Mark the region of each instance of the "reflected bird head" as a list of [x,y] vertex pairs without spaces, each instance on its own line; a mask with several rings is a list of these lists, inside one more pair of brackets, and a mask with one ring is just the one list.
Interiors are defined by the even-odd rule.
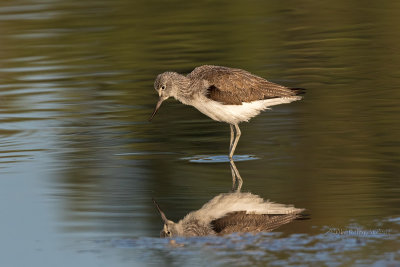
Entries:
[[157,202],[153,198],[153,203],[154,203],[156,207],[159,212],[164,223],[164,226],[160,233],[160,237],[170,237],[177,236],[178,234],[177,224],[172,221],[167,219],[164,213],[159,206]]

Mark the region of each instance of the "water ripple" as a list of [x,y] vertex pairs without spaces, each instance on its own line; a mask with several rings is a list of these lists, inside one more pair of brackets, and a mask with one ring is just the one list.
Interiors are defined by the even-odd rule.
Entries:
[[[230,162],[229,156],[225,155],[197,155],[199,156],[185,157],[180,159],[184,160],[188,160],[189,162],[196,163],[217,163]],[[254,155],[234,155],[233,158],[234,161],[245,161],[256,160],[260,158]]]
[[[316,235],[306,234],[293,234],[286,236],[279,232],[252,234],[234,234],[222,237],[208,237],[178,238],[168,239],[141,237],[128,239],[120,239],[97,241],[93,245],[96,251],[102,246],[109,246],[115,249],[123,249],[137,253],[142,253],[148,262],[159,261],[162,257],[170,255],[176,264],[183,264],[189,258],[193,260],[199,258],[214,265],[223,265],[227,263],[234,263],[240,266],[247,266],[255,262],[259,264],[266,263],[271,266],[286,265],[315,265],[321,264],[331,266],[353,263],[362,258],[362,263],[368,265],[377,262],[388,264],[393,264],[400,259],[396,249],[399,244],[400,233],[398,227],[386,232],[377,233],[379,230],[369,230],[359,225],[348,225],[348,232],[334,232],[338,230],[326,226],[324,232]],[[363,256],[366,248],[370,251],[368,257]],[[382,248],[386,253],[381,253]],[[392,248],[387,251],[388,246]]]

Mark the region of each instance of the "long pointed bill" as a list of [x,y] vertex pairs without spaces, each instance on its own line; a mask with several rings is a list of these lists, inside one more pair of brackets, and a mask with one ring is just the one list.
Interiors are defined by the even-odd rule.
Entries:
[[164,213],[160,208],[158,204],[153,197],[152,201],[153,199],[153,202],[158,210],[161,216],[163,221],[165,222],[163,223],[167,223],[168,221],[168,220],[165,215]]
[[157,112],[161,105],[164,100],[161,98],[160,98],[156,105],[156,106],[150,118],[149,117],[149,121],[151,121]]

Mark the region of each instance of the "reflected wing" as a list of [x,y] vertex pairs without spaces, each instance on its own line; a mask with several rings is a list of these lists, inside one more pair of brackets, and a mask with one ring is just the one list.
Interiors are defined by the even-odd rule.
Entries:
[[262,78],[243,70],[218,66],[205,65],[196,68],[187,76],[190,78],[206,80],[209,85],[207,97],[213,100],[226,104],[240,104],[243,102],[249,102],[257,100],[261,100],[280,97],[286,97],[293,96],[301,92],[299,89],[293,89],[270,82]]
[[229,213],[223,217],[212,221],[211,225],[216,232],[220,235],[223,235],[238,232],[268,232],[273,230],[296,219],[302,218],[302,215],[297,213],[283,214],[248,214],[244,211],[235,212]]

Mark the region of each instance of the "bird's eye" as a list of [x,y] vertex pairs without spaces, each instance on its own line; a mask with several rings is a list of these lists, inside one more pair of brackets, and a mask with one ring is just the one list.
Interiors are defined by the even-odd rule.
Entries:
[[165,88],[164,84],[161,88],[163,91]]
[[171,235],[170,231],[168,231],[166,232],[169,237]]

